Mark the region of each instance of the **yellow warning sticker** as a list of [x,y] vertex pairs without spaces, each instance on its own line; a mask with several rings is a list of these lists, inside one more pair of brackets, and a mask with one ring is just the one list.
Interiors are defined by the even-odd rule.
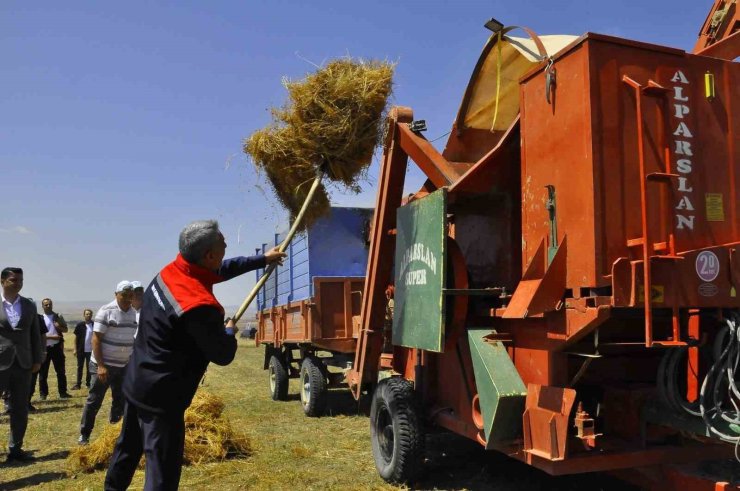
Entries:
[[723,205],[723,193],[705,193],[706,216],[708,221],[725,221]]
[[[651,285],[651,303],[664,303],[664,285]],[[639,284],[638,293],[638,298],[644,301],[644,286]]]

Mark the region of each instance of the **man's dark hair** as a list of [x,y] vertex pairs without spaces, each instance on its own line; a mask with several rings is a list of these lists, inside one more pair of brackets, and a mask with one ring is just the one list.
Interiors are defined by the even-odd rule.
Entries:
[[90,314],[94,314],[94,313],[91,309],[87,308],[83,310],[83,315],[87,313],[88,312],[92,313]]
[[0,280],[4,280],[8,278],[11,274],[16,275],[20,275],[24,274],[22,268],[14,267],[5,267],[0,274]]

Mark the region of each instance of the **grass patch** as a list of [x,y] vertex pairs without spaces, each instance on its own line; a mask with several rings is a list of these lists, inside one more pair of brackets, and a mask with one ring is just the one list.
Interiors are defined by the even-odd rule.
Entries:
[[[331,490],[360,489],[398,489],[383,482],[376,473],[370,449],[368,422],[366,416],[354,414],[351,397],[347,393],[336,394],[345,404],[344,413],[333,417],[306,418],[297,400],[274,402],[269,397],[266,374],[262,369],[263,349],[254,347],[253,341],[240,339],[236,360],[226,368],[210,365],[203,389],[222,398],[225,404],[223,411],[234,429],[244,433],[251,440],[252,454],[246,458],[227,459],[219,462],[183,467],[181,489],[282,489],[293,488]],[[68,477],[65,473],[65,460],[75,448],[86,390],[72,391],[73,399],[59,400],[55,391],[56,380],[53,368],[48,378],[51,391],[48,401],[38,401],[38,391],[32,403],[40,410],[30,416],[24,447],[39,459],[31,465],[8,465],[0,463],[0,489],[37,489],[46,490],[101,489],[105,474],[104,470]],[[106,419],[110,409],[110,397],[108,393],[99,413],[91,439],[96,439],[109,425]],[[0,462],[3,462],[7,447],[8,416],[0,416]],[[71,343],[67,343],[67,374],[72,386],[77,362],[71,353]],[[131,489],[142,489],[144,473],[140,470],[135,474]],[[297,380],[291,380],[291,394],[297,393]]]
[[[224,460],[228,457],[233,458],[247,458],[251,453],[251,444],[248,437],[239,431],[234,431],[228,419],[222,417],[224,402],[221,398],[201,388],[184,414],[185,436],[183,461],[184,465],[195,465]],[[97,438],[88,445],[72,449],[67,460],[67,466],[71,475],[105,469],[109,466],[115,445],[121,431],[122,422],[105,427]],[[145,457],[142,457],[138,467],[144,468]]]
[[[181,489],[226,491],[240,489],[269,490],[297,489],[306,490],[385,490],[403,489],[387,484],[378,476],[371,453],[368,417],[360,412],[348,391],[330,390],[330,416],[310,419],[304,415],[298,399],[298,379],[290,379],[290,401],[277,403],[270,399],[266,372],[262,370],[263,350],[255,347],[253,341],[240,339],[236,360],[228,367],[210,366],[204,388],[224,400],[223,413],[229,420],[233,429],[244,433],[251,442],[251,456],[183,467]],[[475,442],[447,433],[432,433],[427,440],[427,459],[419,489],[456,489],[520,491],[541,489],[551,491],[592,491],[595,480],[600,483],[599,488],[623,491],[631,488],[602,474],[596,475],[552,477],[496,452],[486,452]],[[73,478],[66,476],[65,461],[76,445],[86,390],[72,391],[73,399],[59,400],[55,391],[56,380],[52,368],[49,382],[52,392],[48,401],[39,401],[37,395],[33,402],[40,411],[30,416],[25,448],[39,459],[31,465],[0,465],[0,490],[36,489],[43,490],[102,490],[105,470],[80,474]],[[92,437],[93,441],[109,426],[107,418],[110,408],[109,394],[103,404]],[[7,448],[8,416],[0,416],[0,462],[4,461]],[[68,377],[72,383],[76,362],[70,348],[66,351]],[[130,489],[143,489],[144,472],[137,470]]]

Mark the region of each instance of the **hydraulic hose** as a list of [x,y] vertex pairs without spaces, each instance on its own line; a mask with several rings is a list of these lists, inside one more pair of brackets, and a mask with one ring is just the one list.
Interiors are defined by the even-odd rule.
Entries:
[[[736,401],[740,395],[735,383],[735,375],[740,359],[740,332],[737,327],[740,322],[740,315],[736,312],[731,312],[725,320],[727,333],[721,330],[717,337],[722,339],[715,342],[714,346],[715,356],[722,344],[724,339],[728,341],[709,370],[702,384],[699,398],[700,406],[700,414],[710,432],[723,440],[737,444],[740,443],[740,434],[728,434],[721,428],[717,426],[718,418],[730,424],[740,425],[740,410]],[[728,403],[733,408],[727,408]]]
[[[740,444],[740,434],[728,434],[724,428],[727,424],[740,425],[740,391],[735,380],[735,375],[740,364],[740,313],[733,311],[728,313],[724,321],[726,325],[717,333],[709,354],[714,360],[702,383],[698,400],[691,402],[687,401],[679,384],[683,377],[681,361],[688,356],[689,347],[675,348],[666,351],[659,364],[657,378],[657,388],[660,399],[669,407],[678,412],[683,412],[702,418],[710,432],[725,441]],[[720,427],[719,422],[725,423]]]

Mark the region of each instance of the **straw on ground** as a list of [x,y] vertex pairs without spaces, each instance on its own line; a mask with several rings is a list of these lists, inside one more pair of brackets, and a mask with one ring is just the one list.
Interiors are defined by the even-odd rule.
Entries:
[[[251,444],[249,438],[241,432],[234,430],[229,420],[223,416],[224,403],[223,399],[213,394],[200,390],[196,394],[192,404],[185,412],[185,436],[184,465],[193,465],[221,461],[229,457],[247,457],[251,452]],[[68,472],[73,475],[107,468],[117,439],[121,429],[121,422],[114,425],[106,426],[100,435],[88,445],[73,448],[67,460]],[[138,467],[143,467],[144,458]]]

